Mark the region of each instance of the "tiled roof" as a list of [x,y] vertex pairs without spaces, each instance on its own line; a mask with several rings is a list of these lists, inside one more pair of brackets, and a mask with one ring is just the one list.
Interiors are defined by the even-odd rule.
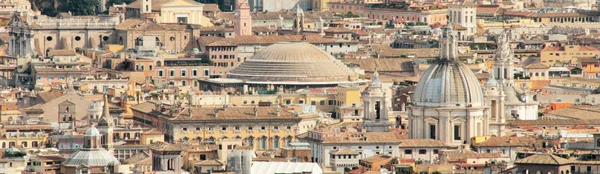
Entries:
[[531,64],[526,66],[525,69],[548,69],[549,67],[544,65],[540,63],[535,63],[537,64]]
[[[282,11],[274,12],[256,12],[250,13],[250,15],[253,21],[268,20],[278,20],[280,16],[285,19],[294,19],[294,12],[287,10],[280,10]],[[327,21],[328,20],[338,21],[342,17],[335,16],[335,13],[327,11],[323,12],[310,12],[306,11],[305,13],[304,11],[305,22],[308,21],[316,21],[320,18],[321,18]],[[233,12],[222,12],[224,13],[220,13],[222,19],[223,18],[232,20],[236,18]]]
[[336,33],[350,33],[353,31],[344,27],[331,27],[333,28],[329,28],[325,30],[325,32]]
[[600,60],[596,58],[592,57],[582,57],[577,59],[582,63],[596,63],[600,62]]
[[38,98],[40,98],[44,103],[47,102],[48,102],[54,99],[62,96],[64,92],[56,90],[50,90],[52,91],[38,93]]
[[495,5],[493,6],[479,6],[476,8],[476,12],[479,13],[495,13],[499,10],[499,6]]
[[[224,38],[216,39],[212,38],[206,39],[201,39],[204,37],[200,37],[202,42],[207,43],[213,43],[219,41],[227,46],[236,45],[269,45],[274,44],[280,42],[297,42],[301,41],[311,43],[313,44],[318,43],[326,43],[333,44],[331,43],[350,42],[354,42],[352,41],[342,40],[334,38],[325,38],[319,35],[306,35],[305,38],[307,40],[303,40],[303,36],[299,35],[263,35],[259,36],[238,36],[234,38]],[[216,45],[212,44],[211,46],[219,46],[221,45]]]
[[507,120],[507,126],[543,126],[554,125],[558,126],[573,125],[600,125],[600,119],[589,119],[585,120],[567,119],[546,119],[542,120]]
[[[254,111],[255,107],[241,106],[233,106],[225,108],[205,107],[192,107],[192,117],[189,116],[188,107],[171,116],[166,113],[162,113],[152,110],[156,107],[154,103],[148,102],[136,105],[130,108],[146,113],[150,113],[155,115],[159,115],[166,118],[171,121],[208,121],[223,120],[221,121],[230,120],[260,120],[267,119],[271,120],[286,119],[291,119],[297,121],[302,120],[297,115],[288,111],[284,108],[282,108],[278,117],[276,107],[256,107],[257,111],[257,115]],[[214,111],[218,109],[218,113]]]
[[568,118],[585,120],[590,119],[600,119],[600,107],[592,106],[578,106],[576,107],[572,107],[564,108],[546,113],[546,114],[564,117],[568,117]]
[[411,59],[403,58],[381,58],[379,59],[345,59],[342,61],[346,63],[357,64],[362,69],[366,71],[374,71],[377,67],[377,70],[382,72],[389,71],[395,71],[393,72],[401,71],[405,71],[412,72],[414,69],[414,67]]
[[50,55],[55,56],[75,56],[77,55],[75,51],[73,50],[51,50],[49,53]]
[[518,137],[505,136],[501,137],[491,137],[487,140],[483,142],[477,143],[476,147],[530,147],[536,144],[536,139],[532,137],[526,137],[528,136],[522,137]]
[[204,12],[221,12],[221,10],[219,8],[218,4],[204,4],[203,11]]
[[330,153],[333,155],[356,155],[360,154],[346,147],[343,147],[335,151],[333,151]]
[[448,145],[443,142],[439,140],[429,139],[403,139],[405,140],[401,140],[399,147],[441,147],[448,147]]
[[469,158],[499,158],[501,157],[501,153],[476,153],[472,151],[464,151],[466,152],[458,153],[449,153],[447,154],[447,158],[449,162],[456,162],[463,161]]
[[187,148],[181,145],[172,144],[163,142],[158,142],[153,144],[149,147],[154,151],[183,151]]
[[150,155],[145,152],[140,152],[142,153],[138,153],[125,160],[124,159],[124,164],[134,164],[148,158],[150,158]]
[[217,160],[212,159],[210,160],[206,160],[198,162],[197,165],[202,166],[221,166],[225,165],[221,162]]
[[516,160],[514,164],[534,164],[553,165],[559,165],[570,164],[571,162],[572,161],[550,154],[536,154],[531,156],[530,156],[523,159]]
[[163,23],[165,24],[160,24],[154,23],[139,19],[127,19],[125,20],[115,27],[118,30],[125,30],[146,31],[182,31],[187,29],[188,24],[168,23],[170,24]]
[[322,143],[341,144],[365,143],[400,143],[403,138],[400,134],[392,132],[363,132],[359,133],[341,133],[334,136],[325,137],[325,141]]
[[392,160],[392,157],[386,155],[378,154],[380,155],[376,155],[369,157],[361,159],[360,161],[367,162],[371,162],[371,163],[380,161],[385,160]]

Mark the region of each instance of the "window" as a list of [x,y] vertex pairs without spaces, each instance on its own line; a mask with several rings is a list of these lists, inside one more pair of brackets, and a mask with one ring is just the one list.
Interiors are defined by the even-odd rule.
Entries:
[[461,140],[460,134],[461,135],[460,125],[454,125],[454,140]]
[[291,126],[287,126],[287,129],[290,130],[291,130]]
[[433,152],[435,154],[439,154],[439,150],[438,149],[434,149]]
[[182,129],[183,131],[187,131],[188,130],[187,127],[183,127]]
[[335,100],[328,100],[328,105],[335,105]]
[[59,80],[65,80],[65,76],[59,76]]
[[206,69],[204,71],[204,76],[209,76],[209,71],[210,70]]
[[261,130],[265,130],[267,128],[265,126],[261,126]]
[[171,77],[175,76],[174,73],[175,75],[175,71],[174,70],[170,70],[170,75]]
[[325,105],[325,100],[321,100],[319,104],[320,105]]
[[37,80],[43,80],[43,77],[39,76],[38,75]]
[[200,127],[196,127],[196,131],[200,131],[201,130]]
[[426,154],[427,151],[424,149],[420,149],[419,152],[419,154]]
[[52,76],[48,76],[48,80],[54,80],[54,77]]
[[181,70],[181,75],[182,77],[186,77],[187,74],[185,73],[187,73],[186,70]]
[[236,126],[233,128],[237,131],[241,130],[240,129],[240,127],[238,126]]
[[304,100],[299,100],[299,104],[304,104]]
[[226,131],[227,129],[226,125],[225,127],[224,125],[222,128],[223,131]]
[[429,132],[431,140],[432,139],[436,139],[436,127],[435,125],[431,125],[430,123],[429,128]]
[[253,128],[254,127],[250,126],[249,125],[248,130],[253,130]]
[[273,128],[274,130],[278,130],[278,126],[274,126]]
[[186,24],[188,22],[188,18],[186,17],[177,17],[177,23],[182,23]]
[[197,76],[197,70],[193,69],[195,70],[192,70],[192,76],[195,77]]
[[404,153],[408,155],[412,154],[412,150],[405,150]]
[[161,77],[163,77],[163,70],[159,70],[158,72],[158,76]]
[[311,101],[311,105],[314,105],[312,106],[316,105],[316,101]]

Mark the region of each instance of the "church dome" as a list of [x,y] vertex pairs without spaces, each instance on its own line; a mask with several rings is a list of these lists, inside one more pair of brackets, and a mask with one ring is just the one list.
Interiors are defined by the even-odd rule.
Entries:
[[261,50],[234,69],[227,74],[227,78],[241,79],[251,81],[276,82],[309,82],[332,83],[337,83],[342,81],[357,80],[358,74],[341,62],[325,52],[311,44],[304,42],[280,42],[267,47]]
[[479,82],[474,73],[465,65],[459,62],[452,60],[438,60],[425,71],[419,81],[416,88],[415,93],[412,99],[416,106],[465,106],[469,104],[473,106],[481,106],[483,103],[483,93]]
[[96,126],[94,126],[90,127],[85,133],[85,136],[101,136],[100,133],[97,128],[94,127]]
[[484,101],[482,88],[475,74],[464,64],[458,58],[457,44],[458,36],[450,24],[444,30],[442,38],[440,41],[440,55],[436,61],[423,73],[416,87],[415,92],[412,98],[414,106],[433,107],[452,107],[479,106],[483,106]]

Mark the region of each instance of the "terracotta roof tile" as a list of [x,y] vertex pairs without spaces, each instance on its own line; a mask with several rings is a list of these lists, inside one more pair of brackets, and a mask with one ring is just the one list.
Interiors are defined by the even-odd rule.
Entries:
[[343,147],[335,151],[333,151],[329,154],[336,155],[356,155],[360,154],[346,147]]
[[550,154],[537,154],[530,156],[523,159],[516,160],[514,164],[535,164],[554,165],[561,165],[568,164],[572,163],[572,161]]
[[401,140],[399,147],[448,147],[448,145],[443,142],[439,140],[427,139],[403,139],[405,140]]
[[525,69],[548,69],[549,67],[544,65],[540,63],[535,63],[537,64],[531,64],[526,66]]
[[518,137],[505,136],[501,137],[492,137],[485,141],[476,144],[477,147],[529,147],[535,144],[536,144],[536,139],[532,137]]

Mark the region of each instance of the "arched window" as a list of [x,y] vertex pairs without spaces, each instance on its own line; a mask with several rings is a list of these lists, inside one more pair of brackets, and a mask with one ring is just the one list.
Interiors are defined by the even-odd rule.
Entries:
[[279,140],[280,142],[280,137],[279,136],[275,136],[273,139],[273,148],[279,148],[280,144],[280,143]]
[[543,71],[541,74],[542,77],[546,75],[545,74]]
[[260,140],[260,148],[263,149],[267,149],[267,137],[262,137]]
[[539,73],[536,72],[535,75],[536,77],[539,76]]
[[156,61],[156,66],[162,66],[162,63],[160,61]]
[[254,146],[254,137],[250,136],[251,137],[248,137],[247,141],[247,145],[250,146]]

